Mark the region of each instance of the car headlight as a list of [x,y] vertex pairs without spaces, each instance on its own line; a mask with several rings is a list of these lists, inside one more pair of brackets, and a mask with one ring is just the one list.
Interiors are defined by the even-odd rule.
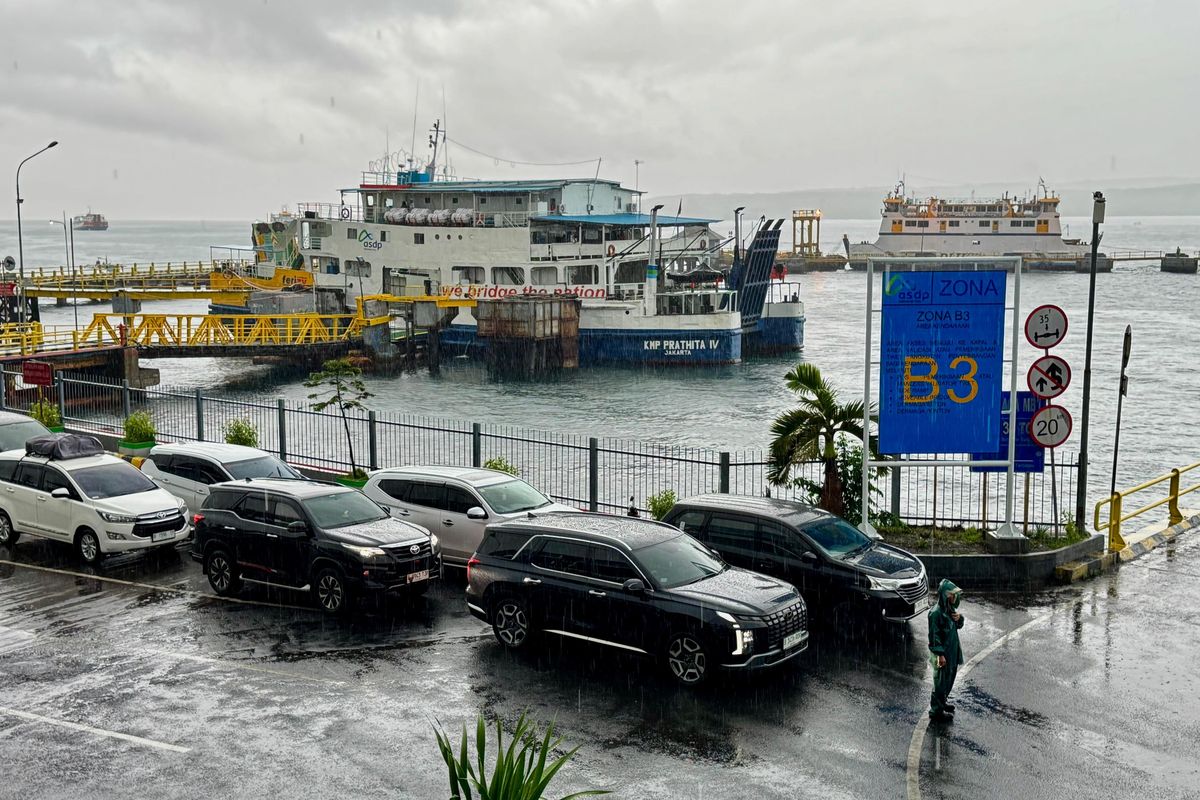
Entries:
[[732,655],[747,655],[753,652],[754,648],[754,631],[741,628],[735,629],[735,648]]
[[735,616],[727,612],[723,611],[717,611],[716,613],[718,617],[728,622],[732,623],[736,625],[739,622]]
[[436,534],[430,533],[430,543],[432,551],[438,551],[440,548],[440,541]]
[[129,515],[100,511],[99,514],[101,518],[108,522],[120,524],[134,524],[136,521],[136,517]]
[[366,560],[377,557],[381,557],[385,555],[385,551],[377,547],[364,547],[343,543],[341,546],[357,556],[361,559]]
[[870,588],[876,590],[880,590],[893,591],[898,590],[904,581],[903,579],[881,578],[880,577],[868,576]]

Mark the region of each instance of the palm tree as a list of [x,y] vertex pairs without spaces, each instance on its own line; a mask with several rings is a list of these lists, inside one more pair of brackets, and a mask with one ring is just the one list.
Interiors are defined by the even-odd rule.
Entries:
[[[801,362],[785,375],[786,386],[799,396],[799,407],[781,414],[772,424],[772,440],[766,478],[772,485],[780,486],[788,484],[792,469],[807,461],[821,460],[825,469],[819,505],[834,514],[841,515],[846,511],[842,498],[842,482],[837,467],[835,441],[842,433],[864,441],[863,421],[864,411],[862,400],[841,402],[837,389],[827,382],[816,365]],[[872,456],[876,456],[876,444],[873,438],[869,445]],[[874,404],[871,405],[871,421],[877,421]]]

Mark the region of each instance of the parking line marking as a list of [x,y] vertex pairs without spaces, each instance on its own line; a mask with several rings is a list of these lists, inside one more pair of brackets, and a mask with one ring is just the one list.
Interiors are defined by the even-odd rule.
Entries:
[[[922,795],[919,784],[919,770],[924,738],[930,723],[928,713],[922,712],[911,739],[908,752],[906,778],[908,800],[921,800]],[[1028,629],[1050,619],[1053,612],[1048,611],[1008,632],[981,650],[964,664],[957,673],[956,682],[965,678],[974,667],[1007,642],[1017,637]]]
[[180,746],[136,736],[43,716],[5,707],[0,707],[0,714],[16,717],[29,721],[38,722],[104,737],[122,740],[137,745],[179,753],[190,753],[190,748]]
[[60,575],[94,580],[132,587],[172,593],[225,602],[266,607],[276,609],[288,609],[315,612],[314,608],[295,605],[270,603],[242,598],[226,597],[184,588],[144,583],[105,576],[0,559],[0,564]]
[[345,681],[329,678],[290,673],[286,671],[224,659],[163,651],[149,650],[143,652],[147,654],[176,659],[192,661],[216,666],[267,674],[273,676],[305,681],[322,682],[340,686],[345,685]]

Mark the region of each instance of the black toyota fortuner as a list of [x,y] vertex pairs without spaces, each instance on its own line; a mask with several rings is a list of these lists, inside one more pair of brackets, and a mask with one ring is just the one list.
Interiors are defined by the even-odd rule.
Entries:
[[581,640],[622,652],[646,655],[659,659],[678,682],[697,686],[718,668],[749,669],[779,664],[802,652],[808,645],[806,605],[794,587],[776,579],[730,566],[705,546],[675,528],[650,520],[589,513],[555,513],[489,525],[478,552],[468,562],[467,603],[473,615],[491,624],[497,639],[507,648],[520,649],[541,635]]

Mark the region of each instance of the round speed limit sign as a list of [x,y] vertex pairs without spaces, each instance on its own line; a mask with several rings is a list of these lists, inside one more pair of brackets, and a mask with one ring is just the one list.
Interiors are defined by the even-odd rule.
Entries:
[[1055,448],[1064,443],[1071,433],[1072,425],[1072,419],[1070,414],[1064,407],[1057,405],[1047,405],[1038,410],[1028,424],[1029,435],[1033,442],[1043,448]]

